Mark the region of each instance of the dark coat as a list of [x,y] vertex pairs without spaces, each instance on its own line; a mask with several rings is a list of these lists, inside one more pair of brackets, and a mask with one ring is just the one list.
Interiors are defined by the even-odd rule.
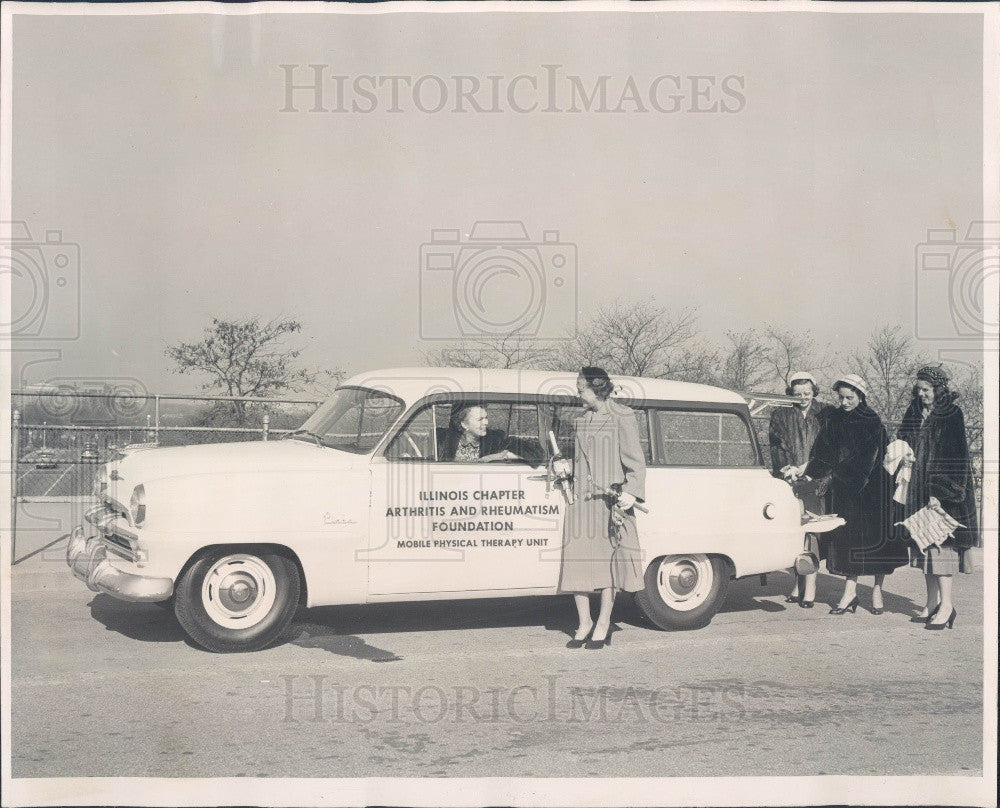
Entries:
[[[503,430],[488,430],[486,434],[480,441],[479,456],[482,457],[505,450],[509,450],[520,457],[533,466],[539,465],[545,461],[545,454],[538,442],[527,439],[522,439],[508,436]],[[439,461],[453,461],[456,455],[461,436],[456,430],[448,428],[438,429]]]
[[882,465],[888,440],[884,425],[878,415],[864,403],[851,412],[838,409],[831,413],[816,439],[805,474],[813,478],[831,477],[830,488],[833,512],[844,518],[847,524],[828,534],[830,543],[827,567],[831,573],[839,575],[860,575],[887,574],[909,561],[906,545],[896,540],[890,528],[892,481]]
[[814,399],[804,416],[798,406],[776,408],[771,415],[769,426],[769,441],[773,474],[780,476],[781,469],[789,465],[799,466],[807,461],[812,447],[824,423],[835,408]]
[[928,504],[930,496],[936,497],[946,512],[965,527],[955,530],[954,546],[965,548],[981,546],[973,479],[963,412],[955,403],[935,407],[924,422],[921,415],[922,405],[916,398],[907,409],[896,436],[909,444],[915,455],[908,492],[904,518]]

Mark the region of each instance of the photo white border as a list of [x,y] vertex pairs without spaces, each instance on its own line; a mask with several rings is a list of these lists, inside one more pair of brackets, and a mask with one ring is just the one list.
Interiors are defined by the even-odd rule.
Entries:
[[[0,681],[0,698],[4,707],[0,723],[0,789],[3,805],[205,805],[210,803],[253,805],[349,805],[472,806],[490,804],[545,805],[799,805],[810,804],[996,805],[997,749],[997,620],[998,516],[996,508],[983,507],[983,532],[995,541],[984,543],[984,610],[983,777],[944,777],[848,776],[712,778],[347,778],[11,778],[11,523],[11,480],[5,480],[0,538]],[[373,4],[309,2],[262,2],[236,5],[205,2],[177,2],[124,4],[3,2],[0,6],[0,218],[0,222],[11,222],[12,110],[12,15],[41,15],[276,14],[509,13],[562,13],[603,12],[628,13],[699,12],[878,14],[978,14],[984,18],[983,71],[983,219],[1000,220],[1000,154],[994,146],[1000,142],[1000,9],[995,3],[821,2],[790,0],[766,3],[730,0],[629,3],[613,2],[512,3],[485,1],[479,2],[392,2]],[[985,344],[984,501],[997,503],[998,365],[989,360],[998,346]],[[10,401],[11,366],[9,341],[1,342],[3,395]],[[0,415],[0,431],[8,449],[11,444],[11,411],[6,406]],[[9,275],[0,278],[0,305],[10,321]],[[1000,309],[1000,300],[984,301],[988,311]],[[6,475],[14,472],[8,460],[2,466]]]

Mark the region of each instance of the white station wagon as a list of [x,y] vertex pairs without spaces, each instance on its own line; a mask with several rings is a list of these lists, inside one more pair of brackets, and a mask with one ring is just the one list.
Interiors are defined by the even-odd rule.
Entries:
[[[100,502],[68,538],[67,560],[74,574],[94,590],[128,601],[158,602],[171,607],[184,630],[198,645],[215,652],[259,650],[282,637],[300,606],[548,595],[557,594],[565,499],[551,472],[551,431],[562,454],[572,454],[572,422],[581,412],[573,375],[535,371],[428,368],[402,368],[362,374],[347,381],[298,429],[279,440],[145,449],[103,465],[94,488]],[[646,513],[636,514],[647,575],[636,601],[651,621],[663,629],[701,627],[721,608],[731,579],[794,568],[814,572],[818,560],[803,552],[805,531],[822,532],[843,523],[831,517],[803,524],[802,511],[789,486],[768,473],[744,397],[727,390],[675,381],[617,377],[618,399],[634,409],[647,465]],[[441,438],[454,408],[474,401],[487,409],[490,427],[535,448],[530,460],[458,462],[441,459]]]

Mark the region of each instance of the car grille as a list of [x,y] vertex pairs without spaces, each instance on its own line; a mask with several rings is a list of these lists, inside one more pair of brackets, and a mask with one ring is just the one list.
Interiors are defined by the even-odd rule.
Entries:
[[138,536],[126,527],[127,519],[124,510],[118,502],[104,501],[99,505],[87,512],[84,519],[99,530],[103,541],[109,550],[122,557],[134,562],[138,560],[138,554],[137,550]]

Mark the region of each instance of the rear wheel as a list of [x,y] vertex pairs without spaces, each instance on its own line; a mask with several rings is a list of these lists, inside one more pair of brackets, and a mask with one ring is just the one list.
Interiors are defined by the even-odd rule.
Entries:
[[721,607],[728,589],[729,569],[726,560],[720,557],[701,554],[683,554],[660,557],[651,563],[645,572],[645,588],[636,594],[636,601],[648,619],[659,628],[679,630],[699,628],[707,625]]
[[224,548],[215,548],[205,552],[194,561],[181,578],[175,589],[175,613],[183,629],[194,642],[210,651],[222,653],[259,650],[271,644],[285,632],[296,612],[301,584],[297,566],[292,559],[275,552]]

